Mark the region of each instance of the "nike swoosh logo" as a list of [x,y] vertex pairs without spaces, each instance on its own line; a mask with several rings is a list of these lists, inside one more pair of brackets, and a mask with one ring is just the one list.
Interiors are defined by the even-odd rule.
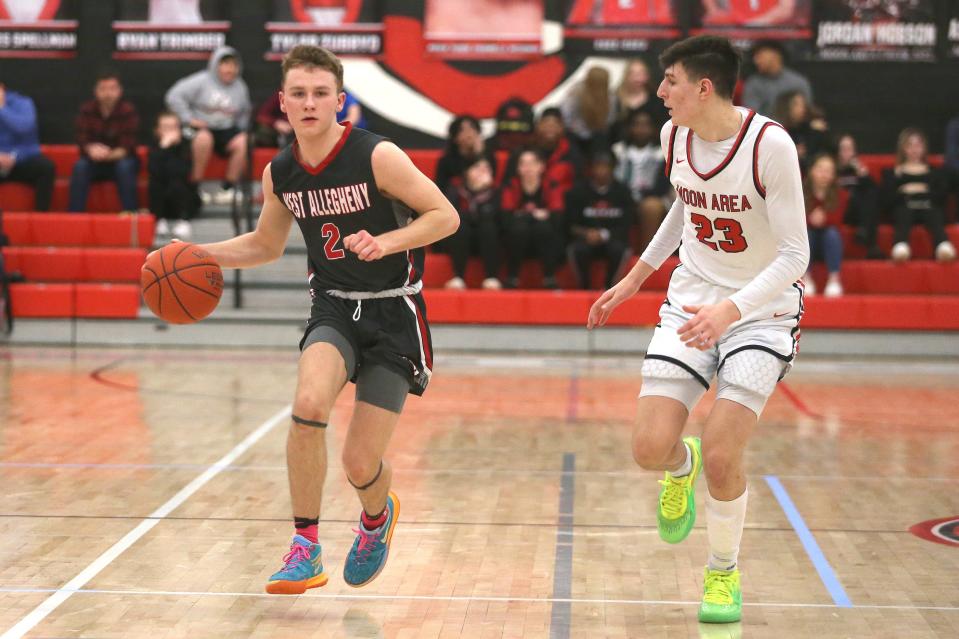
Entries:
[[778,318],[789,315],[791,313],[785,312],[783,313],[778,313],[773,315],[773,318]]
[[685,162],[685,159],[677,159],[677,164]]

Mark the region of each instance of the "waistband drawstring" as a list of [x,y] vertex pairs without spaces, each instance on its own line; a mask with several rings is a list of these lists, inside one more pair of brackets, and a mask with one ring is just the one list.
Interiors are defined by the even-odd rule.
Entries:
[[361,309],[362,299],[358,299],[355,311],[353,315],[353,321],[359,321],[361,314]]

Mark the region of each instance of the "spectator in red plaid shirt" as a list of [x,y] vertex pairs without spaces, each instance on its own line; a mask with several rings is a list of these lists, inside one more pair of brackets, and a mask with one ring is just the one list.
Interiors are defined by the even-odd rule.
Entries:
[[136,153],[136,147],[139,117],[132,103],[122,99],[123,89],[117,74],[108,70],[98,76],[94,89],[94,99],[82,104],[76,120],[76,134],[81,156],[74,166],[70,181],[69,211],[85,211],[89,186],[92,181],[112,180],[116,182],[123,210],[134,211],[138,208],[137,195],[137,178],[139,163]]

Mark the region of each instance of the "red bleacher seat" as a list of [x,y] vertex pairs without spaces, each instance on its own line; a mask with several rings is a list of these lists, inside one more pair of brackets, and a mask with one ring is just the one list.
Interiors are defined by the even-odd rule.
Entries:
[[3,226],[13,246],[128,246],[149,247],[153,244],[155,218],[152,214],[121,215],[102,213],[70,213],[16,212],[3,214]]
[[139,282],[140,269],[146,258],[146,249],[138,248],[84,248],[47,246],[45,247],[6,247],[2,249],[6,267],[9,271],[18,271],[30,282]]
[[135,284],[69,283],[56,284],[44,283],[19,283],[11,285],[11,298],[14,315],[23,318],[101,318],[132,319],[138,316],[140,302],[140,286]]

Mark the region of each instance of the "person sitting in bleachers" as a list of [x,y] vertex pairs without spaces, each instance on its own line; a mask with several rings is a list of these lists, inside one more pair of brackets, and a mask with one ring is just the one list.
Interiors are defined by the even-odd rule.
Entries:
[[247,159],[247,128],[249,124],[251,105],[248,88],[241,76],[241,59],[235,49],[223,46],[217,49],[210,57],[207,69],[196,72],[176,82],[166,94],[166,104],[185,124],[185,136],[192,139],[193,170],[192,181],[199,184],[202,180],[213,151],[229,160],[221,190],[208,198],[217,204],[228,204],[234,200],[236,183],[243,178]]
[[482,156],[475,159],[466,169],[461,180],[454,181],[445,193],[460,215],[460,227],[446,242],[453,264],[454,277],[445,284],[447,289],[466,289],[465,275],[468,258],[474,254],[479,254],[482,258],[485,276],[481,287],[488,290],[498,290],[502,287],[499,279],[500,259],[500,190],[495,186],[492,167],[488,159]]
[[670,202],[671,186],[665,174],[663,154],[660,146],[658,132],[650,114],[642,109],[631,113],[626,122],[625,139],[612,147],[617,160],[615,177],[626,185],[638,207],[639,240],[638,253],[644,250],[664,219]]
[[855,227],[854,238],[856,242],[866,247],[866,259],[884,259],[885,256],[877,244],[877,233],[879,221],[878,188],[868,169],[858,158],[856,142],[851,134],[846,133],[839,136],[837,144],[836,171],[838,185],[848,194],[848,202],[844,223]]
[[783,94],[795,91],[800,91],[808,103],[813,103],[813,93],[809,81],[801,74],[785,65],[785,51],[782,43],[774,40],[763,40],[753,45],[750,55],[756,72],[747,77],[743,84],[742,105],[768,117],[774,117],[775,106],[778,99]]
[[[293,133],[286,114],[281,110],[279,92],[277,90],[258,108],[255,120],[256,124],[254,135],[254,141],[257,146],[264,147],[277,147],[282,148],[290,144],[293,140]],[[337,113],[337,122],[350,121],[354,127],[366,129],[367,125],[361,105],[350,93],[344,90],[345,98],[343,109]]]
[[591,156],[587,169],[587,178],[568,192],[566,196],[566,214],[572,239],[568,250],[570,263],[576,275],[580,289],[591,289],[590,270],[592,262],[597,259],[606,260],[605,289],[612,287],[616,277],[631,254],[629,247],[629,234],[635,208],[635,203],[626,185],[614,178],[615,159],[609,152],[599,151]]
[[935,257],[939,262],[955,260],[956,250],[945,232],[943,208],[947,190],[946,180],[943,172],[930,166],[927,160],[927,140],[924,133],[918,128],[908,127],[900,133],[897,146],[897,162],[894,168],[884,171],[882,183],[882,201],[886,209],[892,212],[895,228],[891,256],[894,261],[907,261],[911,256],[909,237],[913,224],[918,221],[923,222],[929,232],[935,248]]
[[545,160],[545,170],[544,179],[551,189],[557,191],[561,201],[581,172],[582,158],[577,146],[568,139],[560,110],[554,107],[543,110],[536,122],[531,146],[517,149],[509,157],[502,181],[503,185],[516,178],[518,159],[521,153],[529,148],[535,149]]
[[544,288],[558,289],[555,272],[564,241],[562,220],[564,204],[561,191],[544,179],[546,164],[536,149],[526,149],[519,154],[517,161],[517,175],[503,189],[501,201],[508,249],[508,276],[505,288],[517,288],[519,284],[519,271],[522,260],[530,253],[535,253],[542,263]]
[[595,66],[588,69],[586,76],[582,81],[572,87],[562,104],[561,111],[567,130],[579,146],[581,153],[586,154],[598,148],[609,148],[611,128],[616,120],[616,103],[609,87],[610,81],[609,71],[602,67]]
[[617,141],[625,138],[629,120],[634,112],[643,111],[651,116],[654,128],[658,131],[669,118],[668,113],[661,99],[657,98],[657,86],[652,80],[648,65],[642,59],[633,59],[628,62],[624,70],[622,80],[614,95],[615,113],[615,121],[613,126],[612,139]]
[[437,165],[434,183],[445,193],[451,186],[456,186],[455,182],[460,182],[465,170],[476,160],[480,158],[486,158],[494,172],[496,167],[495,161],[482,136],[479,121],[471,115],[460,115],[453,119],[450,124],[448,130],[447,146]]
[[193,232],[189,220],[196,215],[200,202],[195,183],[190,181],[192,164],[190,144],[182,138],[182,124],[176,114],[165,110],[157,116],[153,143],[150,147],[148,156],[149,194],[150,209],[157,219],[155,232],[159,240],[166,240],[170,235],[182,240],[188,240]]
[[19,93],[7,89],[4,83],[0,81],[0,183],[10,181],[30,184],[34,189],[35,206],[36,211],[46,211],[50,209],[55,173],[54,163],[40,152],[36,110],[32,99]]
[[123,99],[123,88],[118,75],[112,71],[104,71],[98,76],[94,88],[94,98],[82,104],[75,122],[76,138],[81,155],[74,165],[70,179],[69,210],[75,212],[85,211],[91,181],[106,180],[115,180],[122,210],[135,212],[138,208],[137,180],[140,164],[136,151],[139,117],[136,108],[130,101]]
[[829,141],[828,126],[822,114],[812,106],[804,94],[799,91],[792,91],[780,95],[776,102],[774,119],[784,127],[796,145],[801,167],[804,173],[808,166],[809,161],[820,154],[831,150]]
[[[827,297],[840,297],[843,293],[840,274],[843,251],[843,240],[839,227],[844,219],[848,198],[846,191],[838,186],[835,160],[829,154],[821,154],[812,159],[804,183],[804,194],[810,250],[810,269],[813,262],[824,261],[827,267],[828,277],[822,293]],[[806,293],[812,295],[816,293],[816,287],[808,270],[804,279]]]
[[500,151],[511,153],[518,149],[528,146],[532,143],[532,138],[534,127],[534,118],[532,106],[526,101],[517,97],[511,97],[504,101],[498,108],[495,115],[496,125],[496,132],[489,141],[489,147],[493,152]]

